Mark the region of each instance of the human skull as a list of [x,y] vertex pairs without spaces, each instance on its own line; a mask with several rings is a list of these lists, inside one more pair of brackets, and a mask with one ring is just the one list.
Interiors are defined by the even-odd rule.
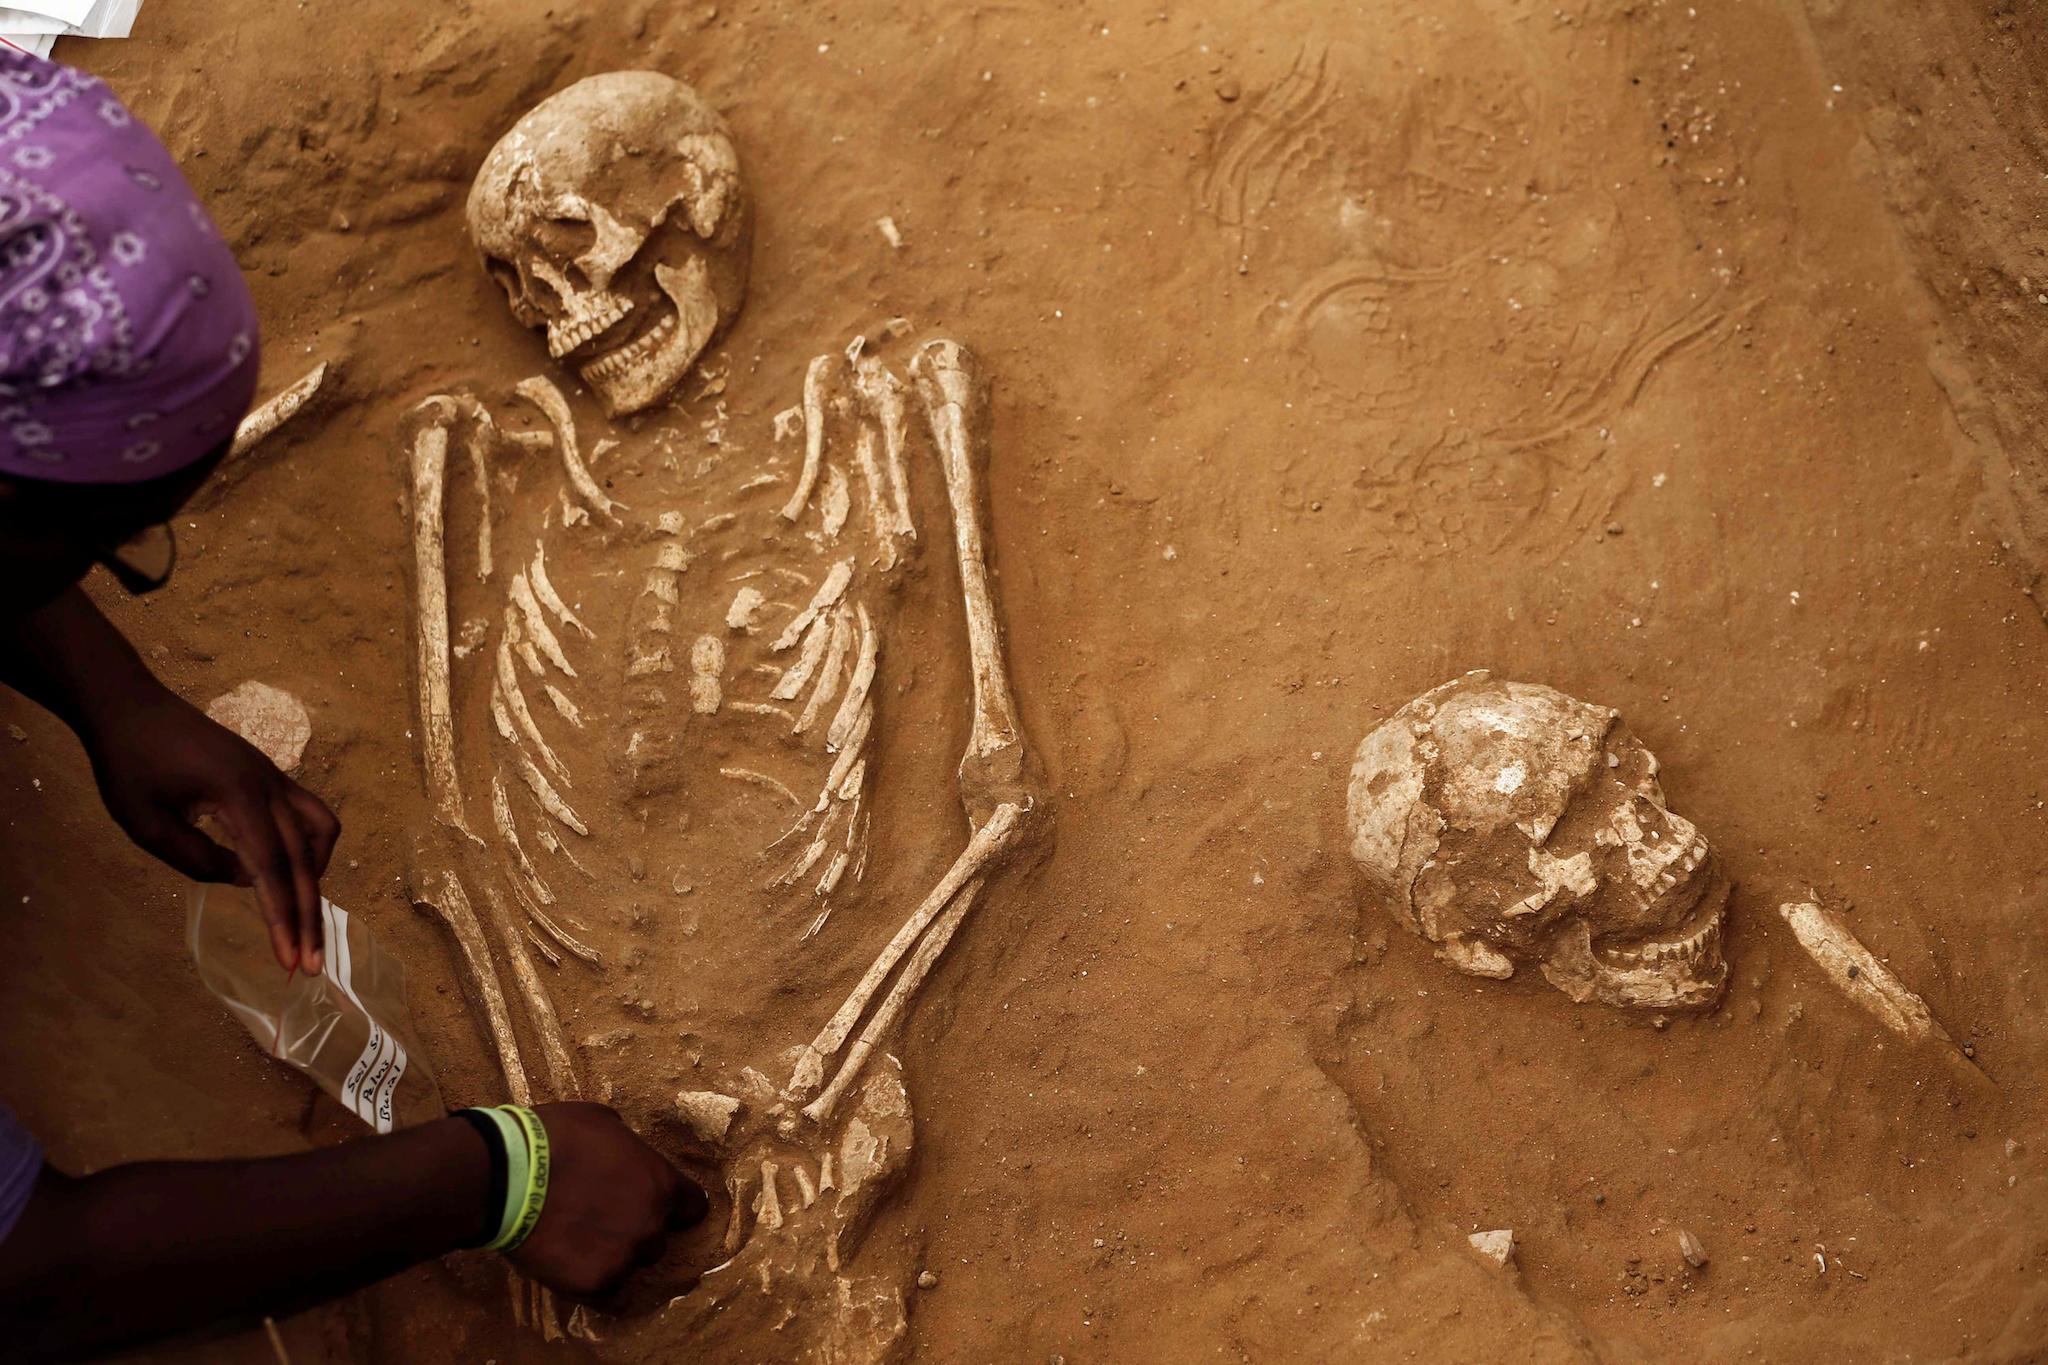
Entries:
[[545,330],[552,358],[575,367],[614,417],[647,409],[674,389],[709,343],[731,322],[744,297],[750,257],[751,212],[733,144],[722,120],[689,86],[657,72],[629,71],[590,76],[551,96],[518,121],[489,153],[471,189],[466,212],[472,240],[524,326]]
[[1720,941],[1729,885],[1695,826],[1667,808],[1655,759],[1612,709],[1586,704],[1547,687],[1496,680],[1479,670],[1447,683],[1412,701],[1365,737],[1354,760],[1347,804],[1352,852],[1370,886],[1451,965],[1472,974],[1503,979],[1533,960],[1549,981],[1577,1001],[1656,1009],[1711,1008],[1721,996],[1729,972]]

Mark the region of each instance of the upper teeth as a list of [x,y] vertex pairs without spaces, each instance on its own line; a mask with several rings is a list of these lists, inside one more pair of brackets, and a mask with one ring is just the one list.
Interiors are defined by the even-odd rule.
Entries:
[[634,306],[631,300],[619,295],[605,295],[586,305],[584,310],[551,325],[549,329],[549,347],[552,358],[559,359],[611,328],[628,315]]

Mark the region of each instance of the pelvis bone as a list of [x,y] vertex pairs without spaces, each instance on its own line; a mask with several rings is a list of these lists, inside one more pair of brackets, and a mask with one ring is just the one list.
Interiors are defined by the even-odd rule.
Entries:
[[1352,852],[1369,886],[1401,922],[1434,944],[1441,959],[1470,974],[1503,979],[1530,962],[1575,1001],[1665,1010],[1712,1008],[1722,996],[1729,970],[1722,953],[1722,926],[1729,889],[1698,829],[1668,808],[1657,778],[1658,762],[1611,709],[1580,702],[1548,687],[1497,680],[1479,670],[1416,698],[1363,739],[1353,766],[1347,806]]

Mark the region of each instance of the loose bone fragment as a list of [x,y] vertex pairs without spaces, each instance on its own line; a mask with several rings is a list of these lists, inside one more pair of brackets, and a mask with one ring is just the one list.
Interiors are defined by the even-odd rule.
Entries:
[[1780,913],[1802,947],[1808,952],[1830,982],[1894,1033],[1913,1042],[1935,1039],[1953,1049],[1955,1044],[1931,1013],[1927,1005],[1861,944],[1838,918],[1813,902],[1781,904]]
[[583,724],[580,711],[572,700],[551,683],[544,683],[543,688],[556,712],[567,722],[578,729],[582,728]]
[[552,382],[541,376],[535,376],[518,383],[515,391],[542,411],[556,431],[556,443],[560,451],[567,480],[589,506],[616,522],[618,511],[625,510],[623,504],[615,504],[597,484],[584,464],[580,455],[572,416],[565,398]]
[[750,585],[738,589],[726,614],[725,621],[729,629],[751,632],[755,630],[758,615],[766,603],[765,595]]
[[697,1138],[715,1150],[724,1142],[741,1102],[738,1098],[711,1091],[683,1091],[676,1096],[676,1107],[683,1120]]
[[225,461],[233,461],[245,455],[297,415],[323,385],[328,369],[327,362],[321,362],[303,377],[249,413],[238,426]]
[[437,820],[466,834],[459,777],[455,765],[451,704],[446,571],[443,514],[444,478],[448,438],[446,422],[453,420],[452,404],[445,399],[428,399],[417,411],[429,414],[434,424],[423,426],[415,437],[411,454],[412,522],[416,581],[415,626],[422,755],[429,798]]
[[779,514],[786,520],[793,522],[798,519],[809,500],[821,471],[824,437],[824,389],[833,358],[829,354],[812,358],[807,368],[802,402],[806,445],[803,468],[796,488]]

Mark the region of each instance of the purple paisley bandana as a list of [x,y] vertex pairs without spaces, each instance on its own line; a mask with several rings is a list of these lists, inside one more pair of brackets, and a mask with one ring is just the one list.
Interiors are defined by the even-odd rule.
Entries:
[[253,398],[257,367],[257,327],[252,299],[228,248],[161,142],[95,77],[17,51],[0,49],[0,475],[73,483],[129,483],[167,475],[200,458],[229,438]]

